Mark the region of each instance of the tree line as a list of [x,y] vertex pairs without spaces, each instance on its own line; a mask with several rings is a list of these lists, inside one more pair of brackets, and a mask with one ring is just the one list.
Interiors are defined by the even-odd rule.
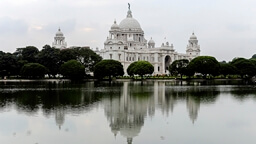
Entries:
[[14,76],[28,78],[42,78],[47,74],[49,78],[55,78],[57,74],[61,74],[65,77],[70,78],[80,78],[85,76],[85,71],[93,71],[94,65],[103,59],[89,48],[84,48],[80,47],[64,49],[61,50],[50,46],[46,45],[40,50],[33,46],[28,46],[24,48],[19,48],[13,53],[7,53],[0,51],[0,74],[2,78],[6,77]]
[[172,63],[169,68],[169,71],[171,75],[175,76],[179,75],[182,78],[183,75],[190,77],[196,75],[200,75],[204,78],[206,78],[206,76],[211,76],[213,77],[218,76],[222,76],[225,78],[228,76],[237,75],[241,77],[239,78],[250,78],[256,75],[256,55],[253,55],[253,57],[249,59],[243,58],[235,58],[231,61],[229,62],[221,61],[223,62],[219,62],[214,58],[216,57],[208,56],[199,56],[193,59],[189,62],[189,61],[185,59],[177,60]]
[[[203,78],[219,76],[223,78],[227,78],[227,76],[237,76],[244,79],[247,78],[251,78],[256,75],[256,55],[249,59],[241,58],[235,58],[230,62],[218,62],[215,57],[209,56],[199,56],[195,58],[190,61],[186,59],[176,60],[168,67],[169,72],[170,72],[169,76],[179,77],[183,78],[183,76],[190,78],[193,76],[198,76]],[[107,76],[110,81],[111,77],[122,76],[124,75],[123,67],[121,63],[117,61],[113,60],[104,60],[95,65],[94,77],[100,79],[102,79]],[[146,61],[137,61],[130,64],[127,69],[127,73],[130,77],[139,76],[143,79],[144,75],[152,76],[154,69],[153,65]]]
[[[5,76],[9,77],[13,76],[27,78],[43,78],[46,74],[50,78],[55,78],[59,74],[65,78],[76,79],[81,79],[89,73],[94,73],[94,78],[101,79],[107,77],[110,81],[112,77],[123,76],[124,72],[123,65],[119,61],[113,60],[102,60],[102,58],[89,48],[78,47],[65,49],[57,49],[46,44],[40,51],[35,46],[28,46],[24,48],[19,48],[13,53],[7,53],[0,51],[0,75],[3,79]],[[250,78],[256,75],[256,54],[249,59],[243,58],[235,58],[230,62],[218,62],[215,57],[209,56],[198,56],[190,61],[186,59],[176,60],[168,67],[171,76],[190,77],[197,75],[201,75],[204,79],[208,76],[222,76],[225,78],[231,75],[237,75],[243,78]],[[137,75],[143,78],[146,75],[152,75],[154,71],[154,66],[147,61],[138,61],[130,64],[127,70],[127,74],[132,77]]]

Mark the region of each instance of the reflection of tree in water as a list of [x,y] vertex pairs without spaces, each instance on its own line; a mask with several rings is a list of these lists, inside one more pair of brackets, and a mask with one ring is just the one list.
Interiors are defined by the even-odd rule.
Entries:
[[[160,96],[155,94],[158,98],[162,98],[163,99],[161,105],[160,105],[164,112],[165,110],[168,115],[169,111],[167,110],[171,109],[171,112],[173,112],[174,106],[178,101],[182,100],[186,100],[186,103],[190,118],[193,123],[197,119],[199,108],[200,110],[200,103],[202,104],[206,104],[213,103],[215,102],[220,92],[219,91],[216,87],[211,87],[191,86],[185,86],[179,87],[181,86],[166,85],[162,82],[161,81],[158,85],[157,83],[155,90],[159,90],[161,91],[157,93],[163,96]],[[162,85],[161,88],[157,86]]]
[[37,114],[39,110],[42,110],[44,115],[47,117],[54,114],[55,116],[56,124],[60,127],[64,122],[65,118],[65,114],[70,113],[80,113],[90,111],[91,108],[90,105],[95,105],[100,100],[102,96],[109,92],[103,92],[101,91],[95,92],[91,89],[95,89],[92,83],[87,83],[83,85],[79,84],[70,84],[63,83],[59,84],[55,83],[42,83],[42,85],[39,84],[37,87],[33,85],[15,86],[15,89],[3,89],[0,93],[1,93],[0,102],[0,108],[4,109],[8,107],[14,106],[17,110],[17,111],[25,113],[29,115],[33,114]]
[[30,115],[32,115],[36,114],[40,107],[39,101],[39,97],[37,96],[35,92],[30,92],[29,95],[31,95],[31,97],[29,97],[28,98],[28,93],[24,92],[13,92],[7,91],[9,92],[1,92],[0,101],[0,107],[2,108],[6,108],[14,106],[17,110],[18,112],[23,113]]
[[246,100],[251,98],[256,100],[256,96],[255,89],[256,87],[254,86],[249,86],[243,87],[239,86],[241,87],[236,87],[232,88],[230,92],[237,100],[242,101]]

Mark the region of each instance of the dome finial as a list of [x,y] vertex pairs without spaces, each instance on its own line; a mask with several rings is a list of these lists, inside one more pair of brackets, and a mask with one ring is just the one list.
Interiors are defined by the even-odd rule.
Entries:
[[114,21],[114,24],[116,24],[116,18]]
[[192,35],[196,35],[195,34],[193,29]]
[[130,9],[130,3],[128,3],[128,7],[127,18],[132,18],[132,13]]

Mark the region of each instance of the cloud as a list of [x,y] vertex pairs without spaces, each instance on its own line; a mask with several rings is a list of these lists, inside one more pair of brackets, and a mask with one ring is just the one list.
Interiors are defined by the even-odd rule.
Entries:
[[11,19],[13,18],[7,17],[4,17],[0,18],[0,32],[2,36],[6,34],[11,34],[22,35],[27,33],[29,27],[27,23],[23,20]]
[[90,32],[94,30],[94,28],[88,27],[84,27],[86,28],[81,29],[86,32]]
[[43,26],[37,25],[32,25],[29,27],[29,31],[35,30],[39,31],[37,30],[42,30],[43,28]]
[[69,19],[62,21],[58,22],[50,23],[42,28],[44,30],[47,32],[52,34],[52,33],[57,31],[58,29],[59,28],[65,32],[63,33],[70,33],[74,31],[76,27],[76,20],[74,19]]
[[25,5],[37,2],[39,0],[2,0],[3,3],[14,5],[20,5],[18,6],[22,5]]

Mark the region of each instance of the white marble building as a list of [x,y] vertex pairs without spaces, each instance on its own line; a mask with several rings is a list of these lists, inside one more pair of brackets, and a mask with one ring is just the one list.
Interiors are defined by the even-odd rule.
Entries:
[[67,48],[67,43],[65,42],[65,38],[63,32],[62,34],[60,27],[56,33],[55,37],[54,38],[54,42],[52,43],[52,47],[58,48],[61,49]]
[[169,42],[163,43],[160,47],[156,47],[154,42],[152,38],[148,41],[144,38],[144,32],[141,27],[139,22],[133,18],[132,13],[130,5],[127,13],[127,17],[121,21],[119,26],[115,20],[109,31],[109,35],[106,40],[104,44],[104,48],[100,51],[95,51],[101,55],[103,59],[112,59],[120,61],[123,64],[124,70],[127,76],[127,69],[129,65],[133,62],[141,60],[145,60],[150,62],[154,67],[154,75],[159,74],[169,74],[168,67],[173,61],[181,59],[187,59],[191,60],[196,57],[200,55],[200,47],[198,43],[197,37],[193,33],[190,38],[186,49],[186,53],[184,54],[176,52],[172,44],[167,43]]

